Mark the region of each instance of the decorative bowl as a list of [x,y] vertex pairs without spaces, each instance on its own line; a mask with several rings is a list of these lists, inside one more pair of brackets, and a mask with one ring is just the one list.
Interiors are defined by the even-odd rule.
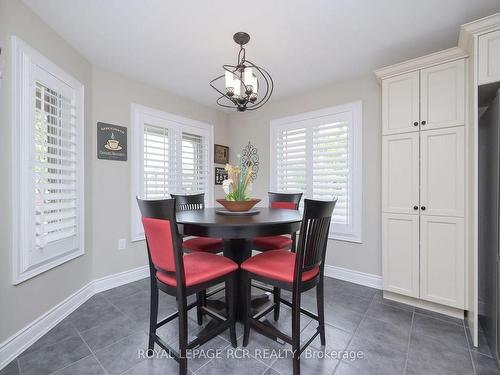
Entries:
[[229,201],[225,199],[217,199],[217,202],[221,204],[227,210],[233,212],[243,212],[248,211],[254,207],[257,203],[261,201],[261,199],[252,199],[244,201]]

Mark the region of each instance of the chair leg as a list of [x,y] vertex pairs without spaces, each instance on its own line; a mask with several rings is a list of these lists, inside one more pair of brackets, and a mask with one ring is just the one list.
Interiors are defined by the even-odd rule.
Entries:
[[319,325],[321,345],[324,346],[326,345],[325,323],[324,314],[324,286],[323,279],[322,277],[320,281],[318,284],[316,289],[317,305],[318,321]]
[[185,295],[178,299],[178,311],[179,315],[178,319],[179,325],[179,353],[180,357],[179,362],[179,375],[187,375],[188,371],[187,366],[187,346],[188,342],[187,319],[187,299]]
[[156,279],[151,278],[150,303],[150,315],[149,334],[148,351],[151,352],[154,348],[155,341],[153,335],[156,334],[156,328],[158,316],[158,310],[159,290],[156,283]]
[[226,303],[227,313],[227,318],[230,322],[230,328],[229,326],[230,333],[230,337],[231,343],[234,348],[237,348],[236,325],[234,300],[235,294],[235,289],[236,275],[233,271],[233,274],[229,276],[225,284]]
[[202,309],[204,298],[203,292],[198,292],[196,296],[196,300],[197,308],[196,306],[197,312],[197,322],[200,327],[203,323],[203,314]]
[[275,306],[274,309],[274,320],[277,321],[279,320],[280,310],[280,305],[281,289],[276,287],[274,287],[273,292],[273,297]]
[[293,361],[293,375],[300,375],[300,313],[300,293],[294,293],[292,299],[292,341]]
[[247,272],[243,270],[244,276],[243,278],[245,295],[244,312],[244,329],[243,346],[245,347],[248,345],[250,329],[251,304],[251,280]]

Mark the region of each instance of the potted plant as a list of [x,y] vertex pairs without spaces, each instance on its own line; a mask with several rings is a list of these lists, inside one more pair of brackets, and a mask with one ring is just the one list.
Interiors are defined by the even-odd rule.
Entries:
[[238,155],[239,164],[236,167],[230,164],[226,164],[225,169],[228,174],[228,178],[222,182],[222,187],[226,195],[226,199],[217,199],[217,202],[224,206],[228,211],[237,212],[244,212],[248,211],[261,200],[259,199],[254,199],[249,196],[252,189],[252,164],[242,164],[240,155]]

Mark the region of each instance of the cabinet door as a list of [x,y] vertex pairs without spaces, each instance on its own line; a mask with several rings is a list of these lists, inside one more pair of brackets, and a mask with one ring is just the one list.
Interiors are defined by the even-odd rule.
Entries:
[[465,170],[464,157],[464,127],[453,127],[451,128],[423,131],[420,133],[421,140],[420,144],[421,158],[421,163],[420,170],[421,174],[420,181],[421,185],[420,196],[421,214],[426,215],[451,216],[464,217],[464,174]]
[[382,214],[382,236],[383,288],[385,290],[417,298],[419,297],[419,215]]
[[382,206],[383,212],[391,213],[414,214],[418,214],[419,200],[419,133],[406,133],[397,135],[383,136],[382,155]]
[[464,125],[465,119],[465,61],[462,59],[421,70],[421,94],[420,98],[421,102],[420,117],[422,130],[429,129],[453,126]]
[[418,131],[419,129],[419,72],[417,71],[382,80],[382,99],[383,107],[382,109],[383,127],[382,131],[384,135]]
[[491,83],[500,81],[500,30],[479,36],[479,51],[478,76],[479,84]]
[[464,264],[464,218],[440,217],[434,217],[421,215],[420,220],[420,298],[425,300],[458,308],[464,308],[464,275],[465,271]]

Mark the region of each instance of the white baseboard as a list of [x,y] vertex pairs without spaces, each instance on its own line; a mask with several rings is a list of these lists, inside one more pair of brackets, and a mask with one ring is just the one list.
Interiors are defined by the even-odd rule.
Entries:
[[30,346],[95,294],[131,282],[144,278],[150,275],[148,266],[144,266],[116,274],[111,275],[98,279],[92,281],[54,307],[0,344],[0,370],[6,366]]
[[370,274],[343,268],[330,265],[325,265],[324,270],[324,274],[325,276],[334,278],[377,289],[382,289],[382,277],[377,275]]

